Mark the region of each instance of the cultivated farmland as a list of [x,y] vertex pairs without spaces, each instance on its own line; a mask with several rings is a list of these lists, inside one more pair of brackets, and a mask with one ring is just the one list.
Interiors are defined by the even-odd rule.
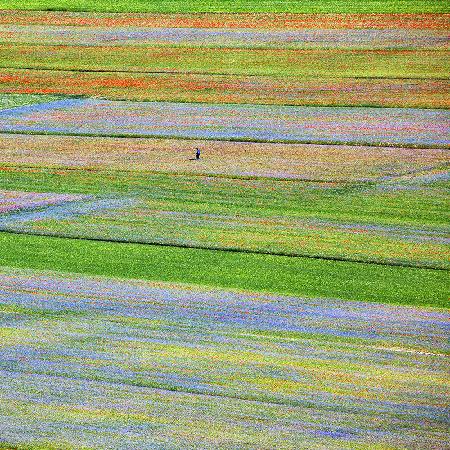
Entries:
[[314,1],[126,1],[0,0],[0,95],[0,449],[365,449],[446,448],[448,441],[449,367],[449,158],[448,7],[444,1]]
[[439,445],[446,436],[445,401],[448,388],[445,359],[447,314],[436,311],[330,300],[293,298],[139,282],[128,282],[98,278],[71,277],[14,270],[0,272],[1,313],[10,317],[8,325],[2,325],[0,379],[5,390],[0,403],[2,437],[10,441],[40,441],[39,436],[48,436],[70,447],[102,448],[111,441],[117,448],[277,448],[286,449],[319,447],[364,448],[368,441],[382,447]]
[[448,147],[450,142],[445,134],[446,128],[450,122],[450,115],[447,111],[400,108],[350,108],[274,106],[185,104],[162,102],[118,102],[90,99],[66,99],[53,102],[0,111],[1,119],[0,132],[30,132],[38,134],[65,134],[111,136],[152,136],[200,139],[217,139],[242,141],[328,143],[408,146],[415,147]]

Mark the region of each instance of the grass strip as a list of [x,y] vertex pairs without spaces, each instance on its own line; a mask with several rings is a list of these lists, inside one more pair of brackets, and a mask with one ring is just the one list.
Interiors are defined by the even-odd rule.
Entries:
[[230,76],[267,76],[303,78],[319,77],[326,78],[358,77],[371,78],[375,77],[390,78],[448,79],[448,52],[444,50],[362,50],[321,49],[313,50],[200,48],[188,47],[135,47],[39,45],[0,43],[0,65],[5,68],[32,68],[36,69],[102,71],[126,72],[206,74]]
[[69,11],[122,12],[183,13],[205,12],[258,13],[368,13],[445,13],[450,11],[449,3],[444,0],[355,0],[348,2],[333,0],[263,0],[257,2],[253,0],[211,0],[207,2],[200,0],[118,0],[112,2],[108,0],[26,0],[2,0],[0,4],[1,9]]
[[125,278],[195,284],[215,287],[311,297],[338,298],[349,300],[372,301],[396,304],[421,306],[448,307],[448,276],[447,272],[424,269],[373,265],[369,264],[277,256],[169,247],[162,247],[120,243],[90,241],[49,237],[0,233],[0,265],[39,270],[50,270]]
[[56,95],[27,94],[22,94],[14,93],[10,94],[0,93],[0,110],[15,108],[20,106],[37,104],[46,103],[58,100],[65,98],[64,96]]
[[[132,244],[173,248],[195,249],[236,253],[278,256],[293,258],[302,258],[331,261],[349,262],[387,266],[395,266],[435,270],[448,272],[450,269],[446,261],[438,263],[417,262],[392,258],[363,257],[362,258],[330,255],[318,253],[306,253],[291,251],[282,251],[257,249],[242,247],[217,245],[211,244],[203,245],[199,244],[163,242],[143,239],[112,238],[96,237],[80,235],[73,233],[65,233],[49,231],[20,230],[12,229],[8,227],[0,227],[0,232],[5,232],[13,234],[53,237],[99,242]],[[26,211],[27,207],[20,210]]]

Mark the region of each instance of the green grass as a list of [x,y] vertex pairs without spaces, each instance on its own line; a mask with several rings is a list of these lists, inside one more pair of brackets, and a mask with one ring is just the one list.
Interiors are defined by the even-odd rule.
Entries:
[[224,214],[255,217],[313,218],[327,220],[394,225],[404,225],[446,229],[449,220],[448,205],[448,183],[442,182],[422,186],[418,189],[381,190],[373,183],[338,184],[324,189],[320,183],[307,183],[300,181],[251,180],[233,180],[216,177],[119,172],[111,171],[98,172],[58,169],[24,168],[0,171],[0,189],[25,191],[136,196],[143,199],[156,210],[184,211],[193,213]]
[[60,271],[85,274],[194,284],[251,291],[257,291],[313,297],[334,298],[349,300],[372,301],[406,305],[448,307],[448,272],[399,267],[381,266],[359,263],[324,261],[276,256],[232,253],[206,250],[171,248],[133,244],[124,244],[0,233],[0,265],[10,267]]
[[109,0],[26,0],[2,0],[0,4],[0,8],[5,9],[40,10],[96,11],[113,12],[146,12],[169,13],[214,12],[297,13],[441,13],[450,11],[449,3],[444,0],[355,0],[351,1],[323,0],[265,0],[261,1],[251,0],[211,0],[207,2],[203,0],[117,0],[113,2]]
[[448,246],[442,241],[448,232],[448,182],[417,186],[413,189],[380,189],[376,183],[360,183],[327,185],[322,183],[263,179],[251,180],[214,177],[109,171],[72,170],[37,168],[5,170],[0,171],[0,188],[8,190],[102,195],[132,199],[133,203],[118,210],[92,210],[85,215],[54,218],[7,225],[9,230],[24,230],[33,233],[72,237],[106,239],[129,242],[160,243],[198,248],[227,249],[273,254],[307,256],[434,268],[448,268]]
[[384,51],[338,50],[228,49],[164,47],[100,47],[0,44],[0,66],[8,68],[23,68],[92,71],[189,73],[303,77],[330,77],[433,78],[448,78],[448,65],[447,51],[433,50],[410,50],[406,51],[388,50]]
[[45,103],[58,100],[64,97],[63,96],[53,95],[29,94],[0,94],[0,110],[18,107],[26,105],[36,104],[41,103]]
[[[271,229],[270,218],[301,219],[319,219],[340,222],[412,226],[441,232],[447,228],[447,184],[442,182],[412,190],[384,191],[369,183],[342,185],[324,188],[319,183],[289,182],[266,180],[230,180],[221,178],[120,172],[101,172],[36,169],[17,171],[0,171],[1,189],[49,192],[97,194],[135,197],[145,202],[150,211],[154,210],[157,229],[142,216],[127,218],[126,214],[112,221],[112,229],[124,225],[139,233],[140,227],[147,233],[169,239],[188,231],[187,238],[204,233],[222,246],[225,235],[233,230],[226,227],[221,233],[220,222],[193,226],[188,221],[181,223],[167,216],[170,223],[160,222],[157,211],[175,211],[190,214],[230,215],[239,226],[240,218],[267,218],[267,239],[280,243],[285,236],[277,236],[277,228]],[[11,250],[3,251],[3,265],[59,270],[114,276],[193,283],[312,296],[338,297],[343,299],[440,306],[445,304],[444,290],[447,272],[344,262],[324,261],[266,255],[230,253],[219,251],[157,247],[141,245],[88,242],[40,237],[4,235],[8,237]],[[370,248],[369,236],[349,233],[343,246],[349,249],[348,258],[365,252],[375,258],[388,251],[381,239]],[[335,241],[325,226],[320,237],[309,241],[316,247],[307,251],[311,254],[323,252],[331,257],[334,253],[320,242]],[[108,221],[93,221],[94,228],[88,223],[86,236],[95,235],[97,226],[106,227],[99,237],[107,236]],[[83,235],[84,221],[63,225],[63,233],[76,229]],[[407,241],[410,251],[420,251],[421,246]],[[58,232],[61,226],[49,224]],[[429,258],[443,258],[431,253]],[[36,226],[45,227],[46,221]],[[276,274],[271,279],[266,274]],[[253,239],[259,239],[255,231]]]

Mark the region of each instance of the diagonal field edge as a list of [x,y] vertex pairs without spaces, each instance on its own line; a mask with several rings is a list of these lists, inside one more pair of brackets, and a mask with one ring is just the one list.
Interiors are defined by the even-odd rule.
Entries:
[[6,169],[18,172],[37,169],[43,172],[49,171],[88,172],[99,174],[116,174],[151,175],[164,175],[176,177],[182,177],[186,176],[238,180],[247,180],[258,181],[256,180],[293,183],[328,184],[332,183],[342,186],[360,185],[369,186],[377,185],[381,182],[392,182],[403,177],[410,175],[424,175],[434,171],[442,171],[450,169],[450,161],[428,167],[405,171],[388,177],[380,176],[372,178],[353,179],[349,180],[334,179],[291,177],[282,177],[258,175],[247,175],[207,172],[174,171],[145,169],[141,170],[121,168],[104,168],[92,166],[70,166],[54,164],[43,166],[42,165],[5,163],[0,160],[0,172]]
[[[153,74],[176,75],[192,75],[217,76],[256,77],[276,78],[271,75],[264,75],[251,73],[247,74],[228,72],[183,71],[171,70],[170,71],[158,70],[132,70],[120,69],[116,70],[96,68],[97,69],[77,68],[68,68],[29,66],[12,66],[0,65],[0,69],[18,70],[41,71],[95,73],[114,73],[137,74]],[[379,80],[434,80],[449,81],[450,77],[410,76],[394,76],[347,76],[341,75],[337,77],[330,77],[328,78],[347,79],[360,79],[364,80],[368,79]],[[287,74],[282,76],[284,78],[307,79],[327,79],[327,77],[321,76],[314,77],[310,75],[302,76]]]
[[202,250],[214,252],[219,252],[249,254],[260,255],[276,256],[292,258],[302,258],[318,260],[344,262],[392,267],[400,267],[431,270],[436,271],[450,272],[450,269],[442,266],[429,264],[419,264],[397,261],[384,261],[372,259],[357,259],[333,256],[304,254],[300,253],[257,250],[235,247],[230,247],[208,246],[158,242],[156,241],[132,240],[108,238],[85,237],[47,232],[30,231],[11,229],[7,227],[0,227],[0,233],[57,238],[69,240],[100,242],[119,244],[131,244],[147,246]]
[[449,308],[448,295],[448,275],[447,271],[346,262],[229,252],[184,248],[91,241],[43,236],[5,233],[0,233],[0,266],[111,277],[118,279],[140,279],[237,290],[241,292],[263,292],[272,294],[323,299],[334,299],[439,308]]

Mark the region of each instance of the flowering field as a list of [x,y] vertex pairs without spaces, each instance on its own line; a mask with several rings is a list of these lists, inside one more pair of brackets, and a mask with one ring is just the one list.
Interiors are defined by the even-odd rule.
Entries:
[[350,14],[343,15],[249,14],[93,14],[84,13],[3,11],[0,20],[0,91],[7,92],[86,95],[120,99],[227,103],[255,103],[309,105],[419,107],[448,107],[448,61],[446,57],[449,16],[436,14],[400,14],[396,15]]
[[357,14],[348,12],[344,14],[329,13],[321,14],[294,14],[290,13],[276,14],[269,12],[263,15],[259,14],[218,12],[212,13],[179,13],[173,12],[169,14],[110,13],[94,14],[86,12],[49,11],[3,10],[0,16],[0,24],[93,27],[117,27],[184,28],[218,28],[241,29],[375,29],[407,29],[438,30],[445,31],[448,27],[450,14],[421,13],[411,14],[411,12],[390,14],[385,13],[373,14]]
[[[442,169],[450,162],[448,150],[435,148],[415,149],[388,147],[371,147],[336,145],[286,144],[215,141],[194,141],[185,140],[101,137],[0,134],[0,150],[3,169],[25,166],[30,167],[107,171],[160,172],[186,174],[204,174],[243,177],[263,177],[338,182],[370,181],[385,180],[406,175]],[[193,160],[195,146],[202,148],[207,156],[199,161]]]
[[[62,189],[90,195],[86,200],[9,214],[0,221],[2,230],[107,240],[172,245],[185,247],[248,251],[262,253],[337,259],[434,268],[448,268],[450,231],[445,210],[447,201],[446,171],[439,172],[446,178],[423,179],[421,172],[409,181],[381,180],[376,183],[348,184],[292,181],[264,179],[254,180],[203,177],[175,176],[159,174],[120,172],[102,172],[37,169],[11,169],[2,172],[3,183],[14,189],[38,187],[49,191]],[[409,204],[409,212],[402,209],[405,204]]]
[[312,29],[270,30],[223,28],[143,28],[117,27],[113,28],[61,26],[21,25],[0,25],[0,42],[87,46],[124,46],[128,45],[149,46],[159,45],[224,48],[313,48],[396,49],[445,49],[449,46],[446,30],[424,29],[326,29],[316,28]]
[[450,440],[448,410],[450,390],[448,273],[450,269],[449,182],[449,7],[444,1],[380,0],[261,0],[186,0],[0,0],[0,392],[0,450],[167,449],[286,450],[309,449],[444,449]]
[[232,75],[188,74],[147,74],[137,73],[79,72],[52,70],[18,69],[0,69],[0,92],[79,95],[94,96],[123,100],[179,101],[185,102],[269,104],[341,106],[369,106],[435,108],[448,108],[450,91],[448,81],[441,79],[421,79],[335,78],[326,79],[316,78],[294,78]]
[[[62,194],[51,194],[31,192],[0,191],[0,213],[4,213],[23,210],[23,209],[28,210],[39,209],[51,205],[56,205],[83,199],[85,196]],[[1,221],[4,218],[0,218]]]
[[366,108],[297,107],[257,105],[209,105],[160,102],[125,102],[91,99],[67,99],[53,102],[0,111],[0,132],[36,132],[85,135],[125,136],[129,135],[142,136],[179,137],[201,139],[220,139],[229,140],[311,142],[325,143],[420,146],[449,146],[449,141],[445,133],[449,123],[450,113],[444,110],[393,108],[386,109]]
[[436,310],[405,308],[332,300],[285,297],[141,282],[127,282],[104,278],[70,277],[47,273],[3,269],[0,274],[1,359],[0,374],[3,390],[0,406],[0,436],[12,444],[59,445],[81,448],[268,448],[293,449],[318,447],[335,448],[438,447],[448,436],[445,402],[450,388],[448,381],[448,313]]

